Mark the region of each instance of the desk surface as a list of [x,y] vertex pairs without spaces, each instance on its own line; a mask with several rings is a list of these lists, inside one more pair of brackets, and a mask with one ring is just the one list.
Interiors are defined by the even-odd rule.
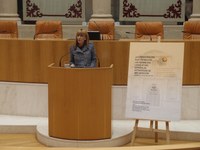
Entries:
[[[47,83],[48,78],[47,73],[47,66],[52,63],[56,63],[58,66],[61,56],[69,53],[69,48],[74,42],[74,40],[43,40],[21,39],[17,39],[13,40],[7,39],[0,39],[0,80],[3,81],[22,82],[43,83]],[[106,40],[104,41],[91,41],[94,42],[97,54],[100,64],[100,66],[105,67],[109,66],[113,63],[113,85],[127,85],[128,66],[129,54],[129,50],[130,40]],[[174,40],[161,41],[164,42],[184,42],[185,44],[184,60],[183,81],[183,85],[200,85],[200,58],[199,60],[200,52],[200,40],[190,41]],[[66,55],[65,59],[68,60],[70,56]],[[136,42],[134,39],[132,42]]]

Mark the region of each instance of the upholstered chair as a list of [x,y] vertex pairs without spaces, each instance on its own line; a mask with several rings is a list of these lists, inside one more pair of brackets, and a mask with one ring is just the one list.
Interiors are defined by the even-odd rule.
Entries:
[[17,21],[13,21],[9,20],[8,21],[4,20],[0,20],[0,38],[18,38],[18,28]]
[[88,27],[88,31],[99,31],[101,35],[101,39],[104,40],[113,40],[114,38],[115,30],[115,26],[114,21],[108,21],[104,20],[100,21],[91,20],[90,22],[89,20]]
[[145,39],[154,40],[158,39],[160,36],[160,39],[163,39],[164,37],[164,32],[163,23],[161,22],[136,22],[135,29],[135,39],[139,39],[141,40]]
[[61,21],[47,21],[39,20],[41,21],[37,21],[35,27],[35,34],[34,39],[61,39],[63,38],[62,23]]
[[185,22],[184,23],[184,28],[183,35],[183,39],[200,39],[200,21],[187,21]]

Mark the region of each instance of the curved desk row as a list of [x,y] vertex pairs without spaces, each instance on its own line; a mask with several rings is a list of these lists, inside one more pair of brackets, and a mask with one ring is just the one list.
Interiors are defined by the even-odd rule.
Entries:
[[[74,42],[73,40],[38,40],[20,39],[16,40],[4,39],[0,39],[0,81],[24,82],[39,83],[47,83],[48,79],[47,72],[47,66],[52,63],[59,64],[61,56],[67,54],[66,57],[68,60],[69,48]],[[95,46],[100,64],[101,67],[105,67],[109,66],[113,63],[113,85],[126,85],[127,83],[128,68],[129,48],[130,41],[125,41],[109,40],[107,41],[94,41]],[[200,49],[200,41],[177,41],[180,42],[185,42],[183,81],[184,85],[200,85]],[[175,40],[170,42],[176,42]]]

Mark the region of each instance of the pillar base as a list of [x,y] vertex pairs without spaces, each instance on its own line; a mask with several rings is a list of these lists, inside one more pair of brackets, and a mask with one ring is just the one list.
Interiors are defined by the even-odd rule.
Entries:
[[109,21],[113,21],[115,20],[111,17],[113,16],[108,14],[109,15],[107,15],[93,14],[91,17],[93,17],[89,20],[91,21],[95,20],[96,21],[105,21],[105,20]]
[[0,20],[12,20],[17,21],[18,24],[21,24],[21,20],[17,14],[0,14]]
[[104,19],[108,18],[112,18],[114,17],[110,14],[94,14],[90,17],[95,18],[103,18]]
[[189,20],[200,20],[200,14],[192,14]]

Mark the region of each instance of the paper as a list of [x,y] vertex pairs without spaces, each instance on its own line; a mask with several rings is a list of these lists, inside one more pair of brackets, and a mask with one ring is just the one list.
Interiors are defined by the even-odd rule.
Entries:
[[139,43],[131,43],[130,49],[128,81],[127,91],[126,112],[126,117],[131,118],[149,119],[160,120],[179,120],[181,116],[181,99],[182,79],[183,65],[184,43]]

